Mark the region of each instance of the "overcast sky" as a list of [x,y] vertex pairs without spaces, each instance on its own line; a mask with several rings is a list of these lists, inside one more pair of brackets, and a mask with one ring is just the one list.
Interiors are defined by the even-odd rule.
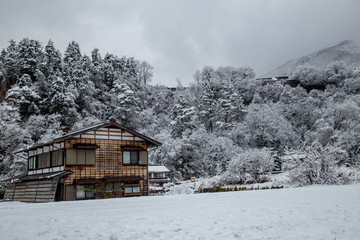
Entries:
[[230,65],[239,67],[246,66],[253,68],[258,76],[262,75],[287,61],[321,49],[335,45],[344,40],[352,40],[360,42],[360,0],[251,0],[247,1],[239,0],[179,0],[175,1],[135,0],[124,1],[116,0],[42,0],[0,0],[0,49],[7,47],[10,38],[18,42],[25,37],[38,40],[45,46],[50,38],[62,53],[70,41],[79,42],[82,52],[89,55],[94,48],[99,48],[102,55],[108,52],[121,56],[125,55],[149,62],[154,68],[153,84],[161,83],[170,86],[175,86],[177,77],[185,85],[193,81],[193,73],[207,65],[216,67]]

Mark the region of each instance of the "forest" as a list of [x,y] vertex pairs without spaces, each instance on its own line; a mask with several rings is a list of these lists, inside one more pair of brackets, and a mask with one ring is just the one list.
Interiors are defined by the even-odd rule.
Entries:
[[332,62],[323,70],[307,65],[297,67],[289,78],[300,83],[295,88],[284,81],[275,81],[268,83],[256,78],[254,70],[248,67],[230,66],[205,66],[194,73],[194,78],[190,86],[183,86],[179,80],[177,88],[152,84],[153,68],[150,63],[125,56],[119,57],[110,53],[100,55],[100,50],[95,48],[89,56],[83,53],[78,43],[72,41],[62,54],[50,39],[45,46],[37,40],[25,38],[18,42],[11,40],[0,56],[0,178],[14,175],[26,171],[26,159],[20,154],[13,154],[17,150],[50,140],[71,131],[112,118],[121,124],[162,142],[161,146],[150,151],[150,159],[153,163],[162,164],[169,168],[173,179],[187,179],[191,177],[216,178],[221,182],[228,184],[267,182],[267,174],[278,171],[289,172],[289,180],[297,185],[349,183],[354,180],[353,173],[359,170],[360,144],[360,71],[348,68],[342,61]]

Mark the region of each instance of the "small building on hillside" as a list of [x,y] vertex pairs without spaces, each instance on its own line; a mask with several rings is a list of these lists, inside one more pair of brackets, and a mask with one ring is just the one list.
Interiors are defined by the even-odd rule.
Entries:
[[164,183],[166,183],[170,181],[169,177],[168,179],[168,174],[170,171],[169,169],[162,165],[149,165],[148,167],[148,171],[149,177],[148,175],[149,181],[149,185],[153,187],[162,187]]
[[125,127],[115,122],[104,122],[76,131],[55,139],[51,142],[34,146],[24,150],[28,157],[28,171],[26,175],[11,179],[6,188],[4,200],[13,201],[36,202],[64,201],[84,199],[93,199],[132,196],[139,196],[148,195],[148,150],[152,147],[161,146],[160,142]]

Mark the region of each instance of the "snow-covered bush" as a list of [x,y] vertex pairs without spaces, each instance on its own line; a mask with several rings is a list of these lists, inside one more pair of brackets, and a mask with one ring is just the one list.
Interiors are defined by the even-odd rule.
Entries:
[[316,184],[334,184],[349,183],[349,175],[342,171],[339,165],[341,159],[344,152],[340,149],[330,145],[323,147],[319,142],[314,142],[313,144],[304,147],[297,152],[293,152],[287,156],[287,160],[286,167],[290,172],[290,183],[300,186]]
[[167,195],[185,194],[194,194],[194,183],[189,181],[187,181],[177,185],[171,184],[164,184],[164,188],[166,196]]
[[227,171],[223,175],[224,181],[231,184],[236,183],[256,182],[257,183],[262,182],[267,180],[266,175],[273,169],[274,165],[274,160],[269,149],[265,148],[259,149],[254,148],[250,148],[240,153],[229,162],[227,166]]

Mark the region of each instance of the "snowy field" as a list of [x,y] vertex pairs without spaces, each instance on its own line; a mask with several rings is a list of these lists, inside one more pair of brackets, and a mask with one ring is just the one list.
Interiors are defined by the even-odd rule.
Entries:
[[116,240],[125,239],[274,239],[324,239],[328,240],[355,239],[360,239],[360,184],[342,186],[316,186],[300,188],[199,194],[191,195],[178,195],[100,200],[95,200],[38,204],[27,204],[15,202],[0,202],[0,240],[23,239],[98,239]]

